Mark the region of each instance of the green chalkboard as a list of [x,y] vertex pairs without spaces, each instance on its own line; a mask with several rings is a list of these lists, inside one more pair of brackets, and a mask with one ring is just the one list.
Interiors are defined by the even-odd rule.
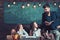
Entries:
[[[35,21],[40,24],[41,24],[42,14],[44,11],[42,7],[44,4],[45,3],[41,3],[41,6],[37,5],[40,3],[37,2],[31,2],[29,8],[26,4],[28,3],[26,2],[16,2],[16,4],[11,3],[7,2],[5,2],[4,5],[4,22],[10,24],[20,24],[18,23],[25,24],[29,24],[33,22],[34,21]],[[51,9],[51,10],[56,11],[57,9],[58,8],[52,5],[54,4],[50,3]],[[24,9],[22,8],[21,7],[23,3],[25,7]],[[36,7],[37,8],[33,8],[34,3],[35,3]],[[10,5],[10,7],[7,6]]]

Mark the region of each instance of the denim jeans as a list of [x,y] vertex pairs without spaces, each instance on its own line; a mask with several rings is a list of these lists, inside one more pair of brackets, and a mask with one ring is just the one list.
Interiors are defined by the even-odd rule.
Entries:
[[53,30],[51,31],[54,35],[55,33],[55,40],[60,40],[60,32],[58,30],[57,28],[57,30]]

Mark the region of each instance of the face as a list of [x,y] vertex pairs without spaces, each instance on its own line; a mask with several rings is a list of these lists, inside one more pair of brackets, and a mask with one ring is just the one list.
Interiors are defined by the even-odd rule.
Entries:
[[38,28],[38,26],[36,22],[33,23],[34,28]]
[[49,7],[45,7],[47,8],[44,8],[44,12],[49,13],[50,12],[50,8]]
[[23,29],[23,25],[21,23],[19,26],[19,29]]
[[11,34],[15,34],[16,32],[15,28],[14,30],[13,28],[11,31]]

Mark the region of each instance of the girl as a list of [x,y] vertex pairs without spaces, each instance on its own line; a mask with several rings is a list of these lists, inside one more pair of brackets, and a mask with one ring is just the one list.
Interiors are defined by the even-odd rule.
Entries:
[[30,36],[42,37],[41,36],[41,29],[39,29],[37,24],[38,23],[34,22],[32,23],[32,27],[30,31]]
[[28,33],[23,29],[23,25],[21,24],[18,25],[18,29],[17,33],[22,36],[28,36]]

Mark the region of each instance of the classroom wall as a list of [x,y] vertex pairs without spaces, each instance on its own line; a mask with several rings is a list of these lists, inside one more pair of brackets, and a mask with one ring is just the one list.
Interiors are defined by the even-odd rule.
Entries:
[[[5,2],[4,5],[4,23],[13,24],[20,24],[18,23],[25,24],[29,24],[33,22],[34,21],[35,21],[39,24],[41,24],[42,18],[42,14],[44,11],[42,7],[45,3],[45,2],[40,3],[42,4],[41,6],[38,6],[39,3],[37,2],[30,2],[30,6],[28,8],[27,4],[26,6],[27,2],[16,2],[16,4],[11,3],[7,2]],[[51,7],[51,11],[58,11],[58,5],[59,5],[58,3],[55,7],[53,4],[54,3],[49,3]],[[25,7],[24,9],[22,8],[21,7],[23,3]],[[36,8],[33,8],[33,5],[36,4]],[[8,3],[10,6],[11,7],[8,7]]]

